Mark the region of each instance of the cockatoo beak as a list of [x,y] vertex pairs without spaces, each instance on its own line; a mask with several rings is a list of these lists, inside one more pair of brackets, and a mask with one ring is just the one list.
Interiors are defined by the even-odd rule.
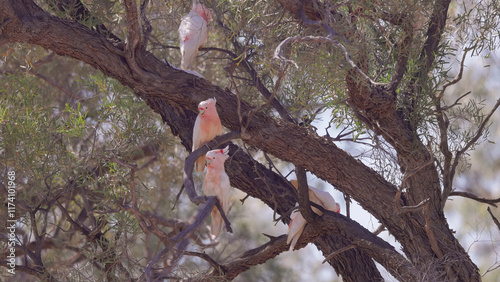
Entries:
[[198,110],[199,110],[199,114],[202,116],[204,116],[205,109],[201,107],[199,107]]
[[210,167],[210,163],[211,159],[208,158],[206,159],[207,167]]

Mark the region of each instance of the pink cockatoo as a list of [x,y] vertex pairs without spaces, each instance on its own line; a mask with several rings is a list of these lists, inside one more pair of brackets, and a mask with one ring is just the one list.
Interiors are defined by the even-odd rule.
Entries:
[[[290,247],[290,251],[294,249],[296,243],[300,237],[302,233],[307,222],[306,221],[301,214],[299,210],[291,214],[291,221],[289,225],[287,239],[287,245],[291,242]],[[318,189],[313,187],[309,187],[309,199],[313,202],[322,206],[327,210],[335,212],[340,213],[340,206],[330,194],[330,193]],[[321,216],[322,212],[318,209],[312,206],[311,205],[312,211]],[[292,185],[298,190],[298,184],[297,180],[291,180]],[[298,203],[295,205],[298,206]]]
[[[193,151],[199,148],[204,144],[210,141],[222,133],[222,126],[216,108],[216,98],[210,98],[206,100],[199,103],[198,107],[199,113],[196,119],[195,124],[193,130],[193,144],[192,151]],[[196,160],[195,167],[197,172],[203,172],[205,165],[205,157],[201,156]]]
[[191,12],[182,18],[181,23],[178,30],[180,39],[180,50],[182,58],[181,61],[181,69],[186,70],[191,68],[195,56],[197,56],[199,48],[206,43],[208,36],[208,31],[207,24],[211,17],[210,11],[204,6],[202,4],[194,3]]
[[[207,166],[207,170],[204,181],[203,189],[206,196],[216,196],[221,204],[223,210],[226,215],[229,209],[229,201],[230,183],[229,178],[225,171],[224,164],[225,160],[228,158],[229,146],[225,147],[227,148],[209,151],[206,155]],[[218,236],[224,225],[224,221],[216,206],[214,207],[211,213],[211,232],[214,237]]]

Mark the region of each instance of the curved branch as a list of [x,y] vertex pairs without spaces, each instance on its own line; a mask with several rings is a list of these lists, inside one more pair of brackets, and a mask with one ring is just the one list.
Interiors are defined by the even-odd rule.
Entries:
[[[289,249],[288,245],[286,242],[287,238],[286,234],[276,237],[267,236],[270,238],[270,241],[256,248],[247,251],[231,261],[225,264],[221,267],[224,271],[223,276],[225,279],[232,280],[241,273],[249,269],[250,267],[264,263]],[[220,274],[216,272],[211,274],[213,275]]]
[[[350,244],[336,250],[346,252],[344,258],[348,258],[352,254],[348,254],[347,251],[363,252],[369,254],[378,262],[385,266],[393,276],[403,281],[412,281],[416,279],[414,275],[413,268],[408,261],[389,244],[354,221],[336,213],[325,211],[324,215],[321,219],[307,225],[296,246],[296,250],[305,247],[308,243],[316,241],[323,234],[341,234],[349,240]],[[286,234],[278,237],[268,236],[270,241],[254,249],[252,249],[244,253],[237,258],[221,266],[224,279],[232,280],[238,275],[251,267],[265,262],[288,250],[289,246],[286,242]],[[211,274],[220,276],[219,271]],[[357,247],[358,250],[350,250]],[[333,257],[327,257],[329,261]],[[334,251],[327,254],[335,253]]]

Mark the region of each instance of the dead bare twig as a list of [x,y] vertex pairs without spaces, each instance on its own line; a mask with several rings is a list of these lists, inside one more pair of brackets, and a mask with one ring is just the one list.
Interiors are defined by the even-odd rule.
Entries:
[[454,191],[450,193],[449,196],[459,196],[467,198],[483,203],[485,203],[492,206],[497,207],[496,203],[500,203],[500,198],[494,199],[492,199],[482,198],[469,192],[458,191]]
[[151,268],[166,254],[171,250],[173,246],[174,246],[183,240],[199,228],[205,221],[208,216],[209,216],[217,201],[217,199],[214,195],[207,198],[205,206],[197,216],[195,222],[183,231],[172,238],[169,241],[166,245],[148,264],[145,270],[146,277],[148,282],[152,281],[153,277],[151,277]]
[[499,221],[493,214],[490,207],[488,207],[487,210],[488,212],[492,218],[495,224],[499,230],[500,232],[500,223]]

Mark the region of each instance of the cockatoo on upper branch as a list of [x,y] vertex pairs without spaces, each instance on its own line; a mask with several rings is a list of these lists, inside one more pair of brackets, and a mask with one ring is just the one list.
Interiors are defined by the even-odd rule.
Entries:
[[[290,251],[294,249],[296,243],[300,237],[302,233],[307,222],[303,217],[299,210],[291,214],[291,221],[289,225],[287,239],[287,245],[291,242],[290,247]],[[327,210],[335,212],[340,213],[340,206],[328,192],[324,191],[318,189],[313,187],[309,187],[309,199],[313,202],[322,206]],[[312,206],[311,205],[312,210],[317,214],[321,216],[322,212],[318,209]],[[291,180],[292,185],[298,190],[298,184],[297,180]],[[298,206],[298,203],[295,205]]]
[[182,58],[181,61],[181,70],[191,69],[194,58],[198,53],[198,49],[207,41],[208,35],[208,31],[207,24],[211,17],[210,11],[204,6],[198,3],[193,3],[193,7],[189,14],[183,17],[178,30],[180,39],[180,50]]
[[[206,100],[199,103],[198,107],[199,113],[196,119],[195,124],[193,128],[193,142],[192,151],[197,149],[213,139],[218,135],[222,134],[222,127],[221,122],[216,109],[216,98],[210,98]],[[206,157],[202,156],[197,159],[195,164],[195,168],[197,172],[203,172],[205,165],[205,158]]]
[[[229,209],[229,201],[230,183],[229,178],[225,171],[224,164],[225,160],[228,158],[229,146],[225,147],[227,148],[209,151],[206,155],[207,166],[207,170],[204,181],[203,189],[206,196],[217,196],[218,199],[226,216]],[[214,207],[211,213],[211,232],[214,237],[218,236],[224,225],[224,221],[216,206]]]

